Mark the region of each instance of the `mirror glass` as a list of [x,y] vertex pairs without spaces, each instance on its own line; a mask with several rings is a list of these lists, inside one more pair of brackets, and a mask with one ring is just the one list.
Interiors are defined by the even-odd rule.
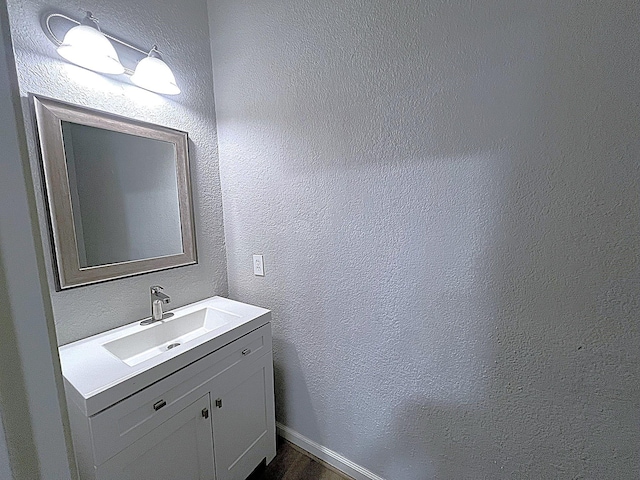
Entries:
[[192,215],[188,157],[188,138],[185,132],[123,118],[44,98],[34,97],[57,270],[58,287],[62,289],[158,270],[196,263],[195,238]]
[[87,267],[183,253],[181,234],[174,143],[121,133],[64,121],[62,128],[80,267]]

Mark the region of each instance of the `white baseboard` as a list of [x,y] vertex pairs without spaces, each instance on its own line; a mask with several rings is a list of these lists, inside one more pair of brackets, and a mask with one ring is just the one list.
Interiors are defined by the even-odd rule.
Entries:
[[339,454],[311,440],[286,426],[276,421],[277,434],[297,446],[356,480],[385,480],[379,476]]

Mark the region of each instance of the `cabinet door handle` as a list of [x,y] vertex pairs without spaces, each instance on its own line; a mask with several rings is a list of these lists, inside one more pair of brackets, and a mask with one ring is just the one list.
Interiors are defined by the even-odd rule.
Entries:
[[251,349],[247,348],[248,349],[245,349],[241,352],[243,356],[249,355],[251,353]]
[[162,400],[160,400],[153,405],[154,410],[157,411],[165,406],[166,406],[166,401]]
[[208,419],[209,415],[209,411],[208,408],[204,408],[201,413],[203,418]]
[[217,408],[222,408],[222,400],[223,399],[219,398],[215,400],[215,404]]

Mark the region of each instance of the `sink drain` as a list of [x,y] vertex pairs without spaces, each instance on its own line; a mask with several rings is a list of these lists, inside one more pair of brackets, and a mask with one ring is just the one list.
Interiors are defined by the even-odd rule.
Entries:
[[167,346],[167,350],[169,350],[179,346],[181,344],[179,343],[175,343],[171,344]]

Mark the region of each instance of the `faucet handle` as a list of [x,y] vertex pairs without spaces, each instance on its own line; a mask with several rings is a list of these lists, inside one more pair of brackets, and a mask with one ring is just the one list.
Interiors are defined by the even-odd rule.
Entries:
[[155,294],[159,293],[158,292],[163,290],[163,287],[158,285],[156,285],[150,287],[150,291],[152,295]]

